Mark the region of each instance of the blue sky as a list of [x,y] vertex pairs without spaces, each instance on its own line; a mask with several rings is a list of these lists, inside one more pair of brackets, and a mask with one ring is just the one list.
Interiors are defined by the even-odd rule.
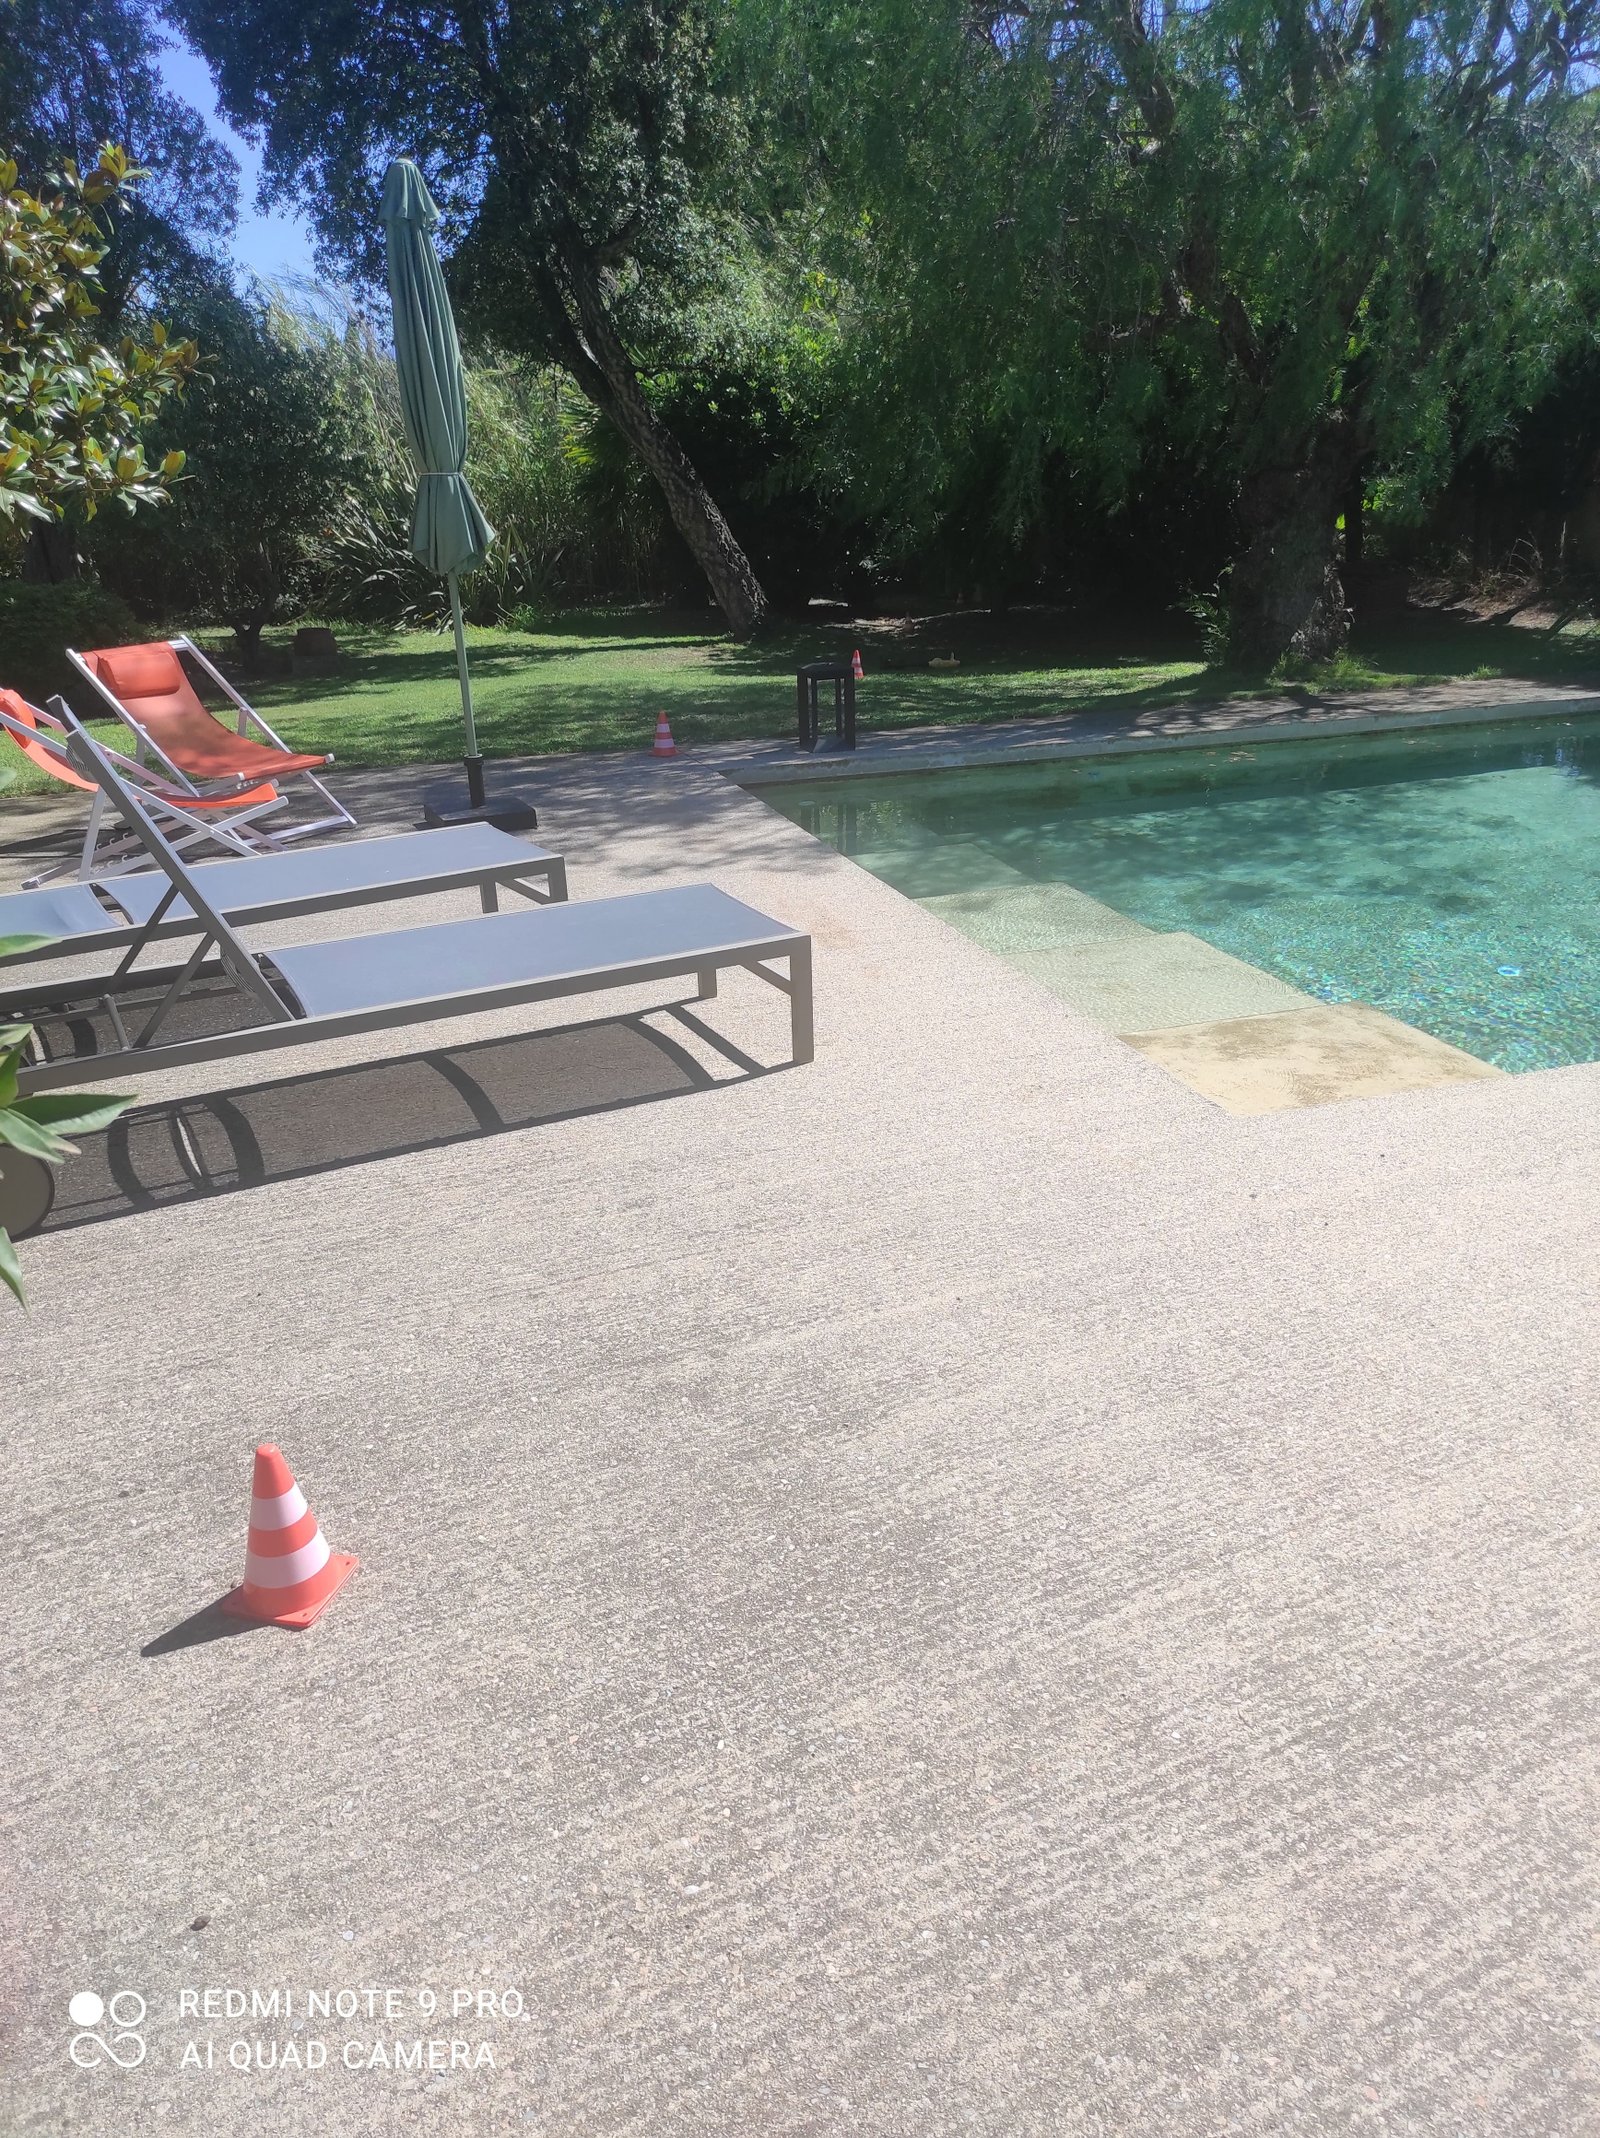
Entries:
[[218,113],[210,73],[202,59],[174,34],[174,41],[162,57],[161,72],[169,88],[198,110],[238,159],[241,172],[240,224],[231,249],[240,267],[268,279],[315,275],[310,232],[302,221],[279,212],[260,213],[255,210],[255,191],[261,167],[261,155],[231,128]]

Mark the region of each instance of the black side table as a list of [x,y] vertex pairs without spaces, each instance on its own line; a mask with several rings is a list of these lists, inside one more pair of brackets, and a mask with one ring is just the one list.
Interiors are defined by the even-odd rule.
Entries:
[[797,671],[797,707],[799,747],[815,751],[819,735],[819,684],[831,681],[834,687],[834,714],[835,732],[842,748],[852,751],[857,747],[854,674],[851,661],[820,660],[805,664]]

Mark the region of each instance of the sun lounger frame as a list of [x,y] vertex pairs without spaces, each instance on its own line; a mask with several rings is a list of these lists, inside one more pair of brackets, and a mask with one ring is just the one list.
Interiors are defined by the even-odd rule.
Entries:
[[[177,787],[164,786],[147,765],[110,752],[129,776],[140,784],[156,820],[167,819],[176,831],[173,843],[180,852],[193,845],[214,844],[241,859],[275,850],[257,820],[286,806],[286,798],[266,780],[236,790],[238,805],[230,807],[228,796],[199,794],[187,780]],[[21,889],[30,892],[74,872],[80,882],[108,879],[148,865],[140,840],[131,833],[105,832],[106,794],[95,788],[90,795],[89,817],[77,863],[66,861],[26,879]],[[48,759],[66,760],[66,736],[72,716],[58,694],[43,708],[27,706],[37,725],[27,725],[0,706],[0,726],[29,756],[36,749]],[[265,788],[269,798],[244,805],[243,798]]]
[[[81,676],[137,738],[137,756],[141,763],[152,756],[180,789],[196,796],[226,790],[228,780],[210,780],[200,784],[164,751],[152,733],[96,673],[89,657],[69,647],[65,655]],[[250,788],[270,778],[307,782],[326,803],[331,814],[262,831],[273,847],[283,847],[310,834],[355,826],[357,820],[314,770],[303,766],[294,772],[274,775],[269,769],[235,776],[239,787]],[[236,732],[243,737],[253,725],[263,742],[288,756],[310,754],[294,752],[190,637],[184,635],[150,644],[166,644],[180,660],[188,655],[230,702],[237,715]],[[325,753],[324,764],[333,763],[332,753]]]
[[[335,886],[297,896],[258,897],[221,906],[235,928],[464,889],[477,890],[483,912],[496,912],[501,894],[514,893],[535,904],[566,902],[568,889],[564,857],[500,833],[507,845],[521,848],[521,853],[444,868],[427,864],[428,846],[460,845],[453,829],[396,834],[387,839],[343,843],[323,849],[232,856],[228,862],[200,864],[200,881],[204,888],[207,874],[241,860],[261,864],[264,884],[275,867],[290,871],[306,852],[317,851],[335,865],[365,858],[375,846],[403,845],[415,852],[418,873],[375,883]],[[191,913],[174,917],[169,910],[182,894],[171,884],[147,919],[105,912],[103,926],[46,942],[7,961],[7,966],[125,952],[120,968],[102,986],[131,969],[149,946],[202,932],[202,923]],[[129,873],[66,887],[33,901],[27,892],[0,896],[0,934],[48,932],[47,899],[81,893],[93,901],[98,890],[115,901],[129,889]]]
[[[56,981],[30,992],[12,992],[0,967],[0,1016],[28,1023],[78,1004],[104,1005],[123,1044],[103,1053],[49,1057],[37,1051],[19,1073],[23,1093],[120,1078],[155,1068],[178,1067],[681,977],[694,977],[699,1001],[716,994],[720,972],[747,969],[789,998],[792,1061],[806,1063],[814,1057],[811,939],[719,894],[720,903],[748,916],[757,928],[661,953],[323,1014],[307,1014],[268,952],[252,955],[200,886],[204,873],[189,870],[91,738],[75,723],[70,745],[75,765],[94,776],[194,913],[199,940],[181,966],[125,970],[107,980]],[[257,1004],[263,1020],[249,1027],[166,1041],[156,1036],[173,1007],[201,981],[222,980]],[[538,922],[538,913],[471,918],[443,924],[443,934],[515,921]],[[590,903],[584,912],[689,894],[666,891]],[[120,1012],[154,1005],[151,1017],[131,1036]],[[787,976],[772,969],[773,959],[788,964]],[[399,939],[378,937],[374,947]]]

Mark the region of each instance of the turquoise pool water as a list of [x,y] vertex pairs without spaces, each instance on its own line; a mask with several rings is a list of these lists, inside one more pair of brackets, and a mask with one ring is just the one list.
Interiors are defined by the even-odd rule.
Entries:
[[1155,931],[1186,931],[1324,1001],[1367,1001],[1512,1072],[1600,1058],[1600,717],[1286,743],[1264,743],[866,780],[819,781],[764,789],[768,803],[914,897],[1065,883]]

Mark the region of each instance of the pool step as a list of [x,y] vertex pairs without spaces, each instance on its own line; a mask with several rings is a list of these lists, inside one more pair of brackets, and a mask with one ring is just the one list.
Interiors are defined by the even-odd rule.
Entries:
[[1374,1097],[1500,1077],[1502,1070],[1363,1002],[1317,1003],[1278,1015],[1249,1017],[1165,1030],[1125,1030],[1120,1036],[1180,1080],[1232,1115],[1254,1115],[1360,1097]]
[[1152,935],[1155,931],[1065,883],[1029,882],[923,897],[921,904],[995,953],[1004,954],[1069,947],[1096,940]]
[[1252,1019],[1314,1004],[1313,997],[1185,932],[1160,933],[1140,928],[1137,933],[1045,949],[1006,952],[1006,959],[1087,1016],[1117,1032],[1150,1032],[1180,1026],[1209,1025],[1225,1019]]
[[978,840],[966,837],[942,837],[908,827],[906,836],[891,843],[853,850],[849,857],[905,895],[922,901],[936,894],[1028,885],[1029,880]]

